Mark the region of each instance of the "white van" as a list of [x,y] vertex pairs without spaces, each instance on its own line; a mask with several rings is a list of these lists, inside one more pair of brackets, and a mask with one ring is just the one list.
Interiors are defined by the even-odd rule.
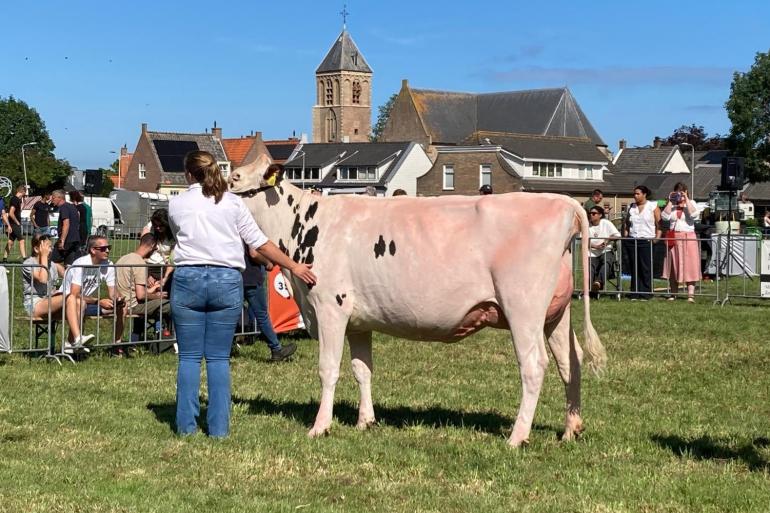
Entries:
[[119,224],[121,217],[120,211],[110,198],[85,196],[84,203],[91,205],[92,217],[91,232],[95,234],[100,227],[105,227],[108,233],[113,233],[116,222],[116,219]]

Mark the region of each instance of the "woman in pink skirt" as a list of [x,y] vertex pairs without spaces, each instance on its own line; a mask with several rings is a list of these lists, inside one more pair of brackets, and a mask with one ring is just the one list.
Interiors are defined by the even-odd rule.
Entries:
[[[670,193],[666,207],[661,213],[661,219],[669,221],[669,230],[674,236],[673,242],[667,239],[667,252],[662,276],[669,279],[671,293],[677,295],[680,283],[686,283],[689,302],[694,303],[695,283],[701,279],[700,250],[699,244],[695,232],[695,223],[699,215],[698,207],[688,196],[687,186],[681,181],[674,186],[674,191]],[[674,300],[676,296],[672,296],[668,300]]]

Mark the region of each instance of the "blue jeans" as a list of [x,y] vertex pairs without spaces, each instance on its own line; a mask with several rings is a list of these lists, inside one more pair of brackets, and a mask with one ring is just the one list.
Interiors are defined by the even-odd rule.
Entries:
[[179,357],[177,381],[176,425],[178,434],[190,434],[196,432],[200,406],[199,399],[201,360],[205,357],[206,363],[209,402],[207,415],[208,435],[215,437],[225,437],[229,432],[230,404],[231,400],[229,359],[236,325],[241,313],[243,293],[241,273],[236,269],[208,266],[180,266],[175,270],[171,294],[171,311],[177,337]]
[[282,347],[273,328],[269,315],[268,310],[266,291],[264,287],[256,286],[244,287],[244,295],[250,308],[248,310],[251,318],[256,319],[259,330],[265,336],[268,345],[271,351],[279,351]]

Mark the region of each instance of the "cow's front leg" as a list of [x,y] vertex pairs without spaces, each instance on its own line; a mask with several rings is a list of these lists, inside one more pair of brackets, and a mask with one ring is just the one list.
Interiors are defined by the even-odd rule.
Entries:
[[371,391],[372,361],[372,332],[366,332],[360,333],[349,334],[348,338],[350,346],[352,371],[359,385],[360,392],[359,413],[356,428],[363,430],[375,423],[375,416],[373,406]]
[[319,375],[321,383],[321,399],[319,409],[313,426],[308,433],[308,437],[317,437],[328,433],[332,422],[335,387],[339,377],[341,360],[344,344],[344,338],[347,319],[342,319],[338,316],[330,315],[325,316],[319,312],[318,319],[324,319],[324,324],[319,325]]

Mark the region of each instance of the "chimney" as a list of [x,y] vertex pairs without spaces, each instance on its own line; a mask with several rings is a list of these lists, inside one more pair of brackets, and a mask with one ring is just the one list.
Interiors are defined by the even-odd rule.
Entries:
[[216,127],[216,122],[215,125],[212,129],[212,135],[217,138],[221,141],[222,137],[222,128],[220,127]]
[[142,134],[145,134],[147,131],[147,127],[148,127],[147,123],[142,123],[141,126],[141,130]]
[[409,85],[408,83],[408,79],[402,79],[402,84],[401,88],[404,89],[408,89]]
[[619,150],[621,150],[626,149],[627,141],[624,139],[620,139],[618,145]]
[[123,156],[127,155],[127,146],[124,144],[120,149],[120,155]]
[[255,131],[254,134],[254,139],[257,140],[262,140],[262,132],[260,131]]
[[662,145],[662,140],[660,137],[656,136],[653,142],[653,147],[656,149],[660,149]]

